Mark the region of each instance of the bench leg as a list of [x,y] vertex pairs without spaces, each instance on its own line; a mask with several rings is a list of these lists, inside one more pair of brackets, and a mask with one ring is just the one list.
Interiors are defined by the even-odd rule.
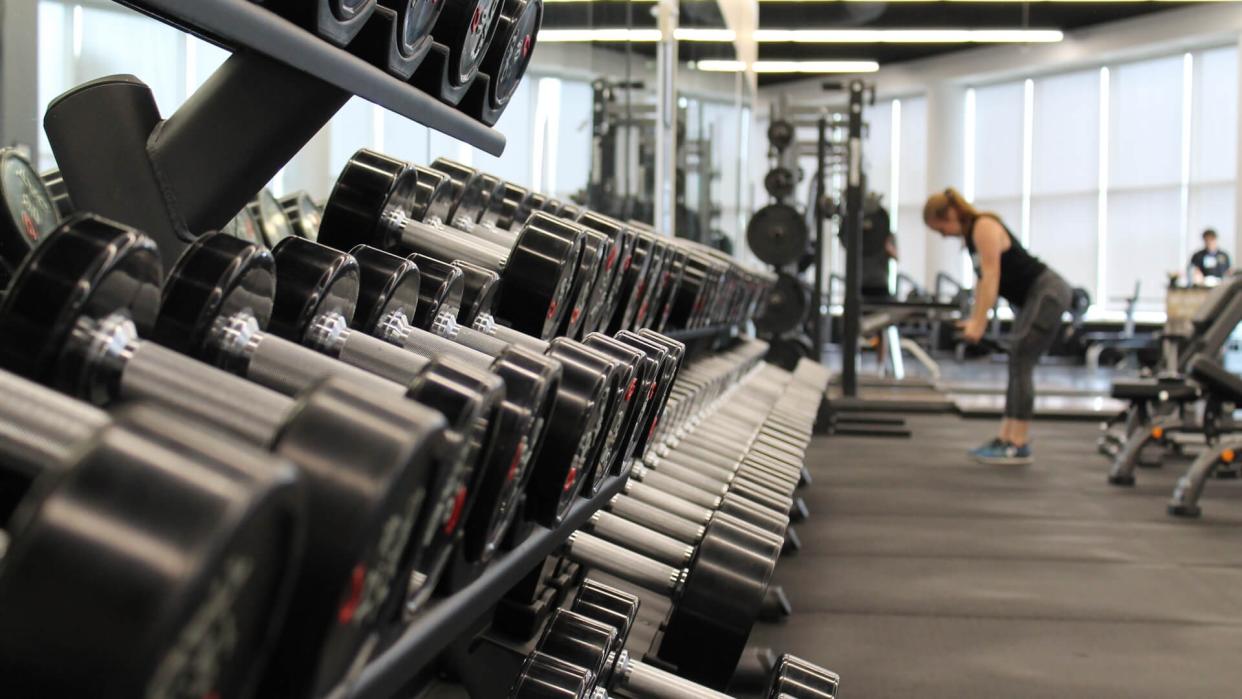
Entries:
[[1214,445],[1205,450],[1196,458],[1183,476],[1178,480],[1167,508],[1170,515],[1185,517],[1198,517],[1202,513],[1198,503],[1207,480],[1211,477],[1221,463],[1221,457],[1224,452],[1242,447],[1242,441],[1229,439],[1228,443]]

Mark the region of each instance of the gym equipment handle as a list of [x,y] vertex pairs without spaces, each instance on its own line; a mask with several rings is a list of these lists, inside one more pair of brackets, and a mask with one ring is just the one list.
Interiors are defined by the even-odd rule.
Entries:
[[170,405],[191,415],[202,416],[222,429],[257,444],[270,446],[292,405],[291,399],[243,379],[198,362],[176,352],[149,342],[141,342],[134,350],[121,377],[120,394],[121,398],[150,398],[161,404]]
[[654,559],[679,567],[686,567],[693,557],[693,548],[682,542],[606,511],[600,511],[593,515],[591,521],[593,532],[603,538],[625,546],[640,549]]
[[682,577],[682,571],[600,538],[580,531],[571,534],[566,543],[566,554],[576,561],[659,593],[667,595],[675,594]]
[[683,542],[697,542],[704,534],[704,527],[677,515],[631,497],[617,496],[610,501],[611,511],[634,522]]
[[15,469],[31,478],[56,465],[66,463],[76,446],[110,421],[107,414],[92,406],[6,372],[0,371],[0,392],[5,398],[0,404],[0,458],[5,469]]
[[702,506],[670,494],[655,486],[631,479],[627,484],[625,492],[636,499],[663,509],[669,512],[699,524],[705,524],[711,519],[711,508],[715,506]]
[[730,695],[723,694],[681,677],[646,664],[631,660],[627,658],[623,666],[619,668],[614,683],[617,696],[635,699],[732,699]]

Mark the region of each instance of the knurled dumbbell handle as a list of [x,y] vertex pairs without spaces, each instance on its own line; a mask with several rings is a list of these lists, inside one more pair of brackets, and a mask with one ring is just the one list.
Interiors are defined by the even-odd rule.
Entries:
[[0,455],[6,469],[16,469],[33,477],[49,468],[65,464],[80,443],[109,422],[109,417],[101,410],[90,405],[6,372],[0,372],[0,418]]
[[573,560],[664,595],[672,595],[677,591],[681,578],[681,571],[619,545],[611,543],[592,535],[580,531],[572,533],[566,543],[566,553]]
[[142,342],[134,350],[127,362],[121,378],[120,397],[130,399],[153,399],[160,404],[181,409],[188,415],[203,417],[223,430],[242,437],[255,444],[270,446],[293,404],[292,399],[251,382],[195,361],[174,351],[149,342]]
[[406,387],[300,345],[267,334],[257,344],[248,356],[248,364],[245,373],[246,378],[287,395],[293,395],[329,376],[342,377],[379,395],[402,397]]
[[630,699],[732,699],[732,697],[641,662],[629,661],[617,670],[612,683],[611,694]]
[[683,517],[632,497],[620,495],[614,497],[610,502],[611,511],[629,520],[683,542],[692,543],[697,542],[704,534],[704,527]]
[[637,499],[699,524],[705,524],[711,519],[711,509],[706,506],[699,505],[668,493],[656,487],[646,483],[631,480],[627,483],[625,492]]
[[338,358],[345,363],[402,385],[408,385],[423,371],[430,362],[427,358],[381,340],[352,331],[340,347]]
[[654,559],[679,567],[687,566],[693,557],[693,548],[682,542],[606,511],[598,511],[591,518],[592,532],[607,540],[636,549]]

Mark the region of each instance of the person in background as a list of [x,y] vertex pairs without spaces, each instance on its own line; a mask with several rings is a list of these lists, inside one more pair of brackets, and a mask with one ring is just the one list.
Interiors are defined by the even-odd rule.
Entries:
[[1218,235],[1214,229],[1208,228],[1202,234],[1203,243],[1204,247],[1192,255],[1189,266],[1189,274],[1192,284],[1197,285],[1213,282],[1217,282],[1225,277],[1231,269],[1231,260],[1229,254],[1218,247]]
[[977,276],[971,313],[968,319],[958,322],[961,333],[966,342],[977,343],[986,331],[989,311],[1000,297],[1004,297],[1015,310],[1008,346],[1008,379],[1004,415],[997,436],[969,453],[977,462],[1002,465],[1022,465],[1034,462],[1029,433],[1035,402],[1034,370],[1041,356],[1049,350],[1061,331],[1063,314],[1071,307],[1072,289],[1063,277],[1025,250],[1000,219],[994,214],[978,211],[953,188],[929,197],[922,212],[925,224],[945,238],[961,238],[973,261]]

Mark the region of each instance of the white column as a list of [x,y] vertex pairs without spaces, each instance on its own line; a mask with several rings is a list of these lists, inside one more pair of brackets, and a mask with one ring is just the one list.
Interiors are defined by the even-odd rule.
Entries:
[[656,162],[654,202],[654,223],[657,230],[670,235],[675,234],[675,179],[677,156],[677,118],[678,114],[676,80],[678,71],[678,46],[674,36],[678,23],[679,10],[677,0],[659,0],[656,10],[658,22],[662,37],[657,49],[657,66],[658,106],[656,130]]
[[[962,190],[965,173],[964,146],[965,87],[939,81],[928,86],[927,98],[927,192],[932,193],[951,187]],[[936,235],[929,233],[930,238],[926,250],[926,282],[931,286],[938,272],[944,271],[956,278],[961,276],[961,243],[954,240],[941,241]]]

